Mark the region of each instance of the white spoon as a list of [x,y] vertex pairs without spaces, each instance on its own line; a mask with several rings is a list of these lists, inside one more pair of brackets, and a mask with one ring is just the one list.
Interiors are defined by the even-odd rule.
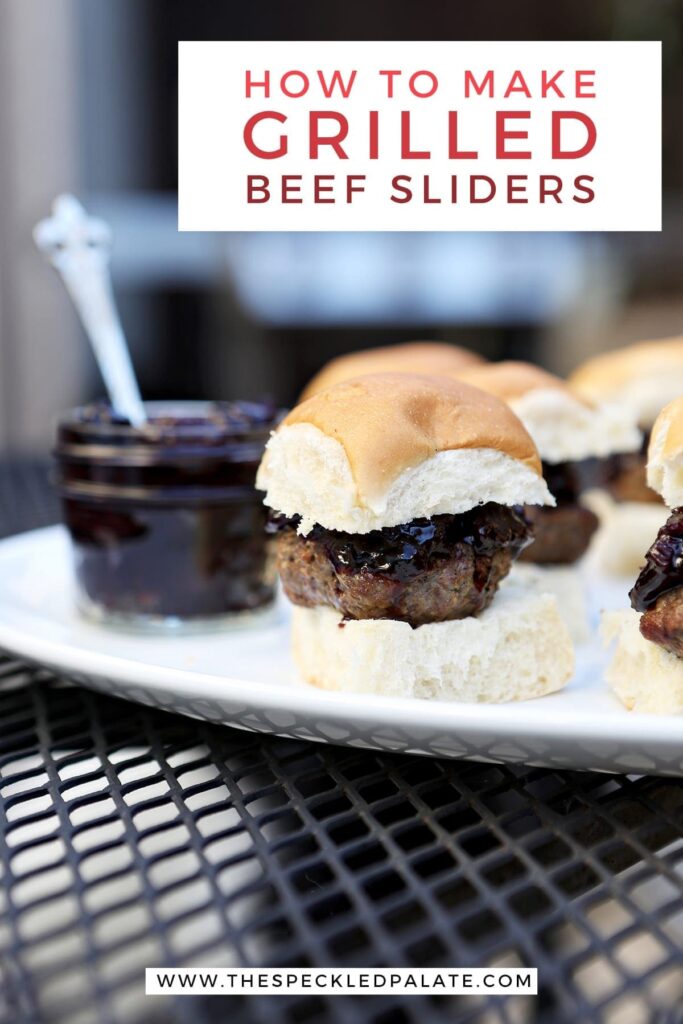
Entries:
[[77,310],[96,357],[113,409],[138,427],[146,422],[146,415],[113,295],[108,267],[112,240],[111,230],[104,221],[89,216],[76,198],[70,195],[61,195],[53,203],[52,216],[38,223],[33,234],[37,246],[60,274]]

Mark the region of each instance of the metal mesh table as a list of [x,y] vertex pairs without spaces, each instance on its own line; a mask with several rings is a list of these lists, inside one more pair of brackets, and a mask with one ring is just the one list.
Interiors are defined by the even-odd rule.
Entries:
[[[7,657],[0,657],[0,814],[2,823],[0,917],[0,1020],[18,1024],[237,1022],[401,1024],[443,1022],[683,1021],[683,782],[441,761],[308,744],[211,726],[92,693]],[[311,997],[163,998],[142,995],[143,966],[294,966],[538,966],[539,998]],[[0,468],[0,528],[4,534],[50,523],[57,517],[42,466],[19,463]]]

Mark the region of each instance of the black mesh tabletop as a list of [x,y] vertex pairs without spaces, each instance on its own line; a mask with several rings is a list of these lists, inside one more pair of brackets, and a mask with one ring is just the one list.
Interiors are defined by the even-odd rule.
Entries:
[[[397,1024],[603,1021],[624,1024],[683,1021],[683,781],[551,771],[380,754],[259,735],[200,723],[84,690],[63,679],[0,655],[0,872],[0,1020],[18,1024],[221,1022]],[[144,966],[538,966],[539,997],[263,997],[146,997],[143,993]],[[0,467],[0,531],[7,534],[52,523],[57,515],[42,466],[16,463]]]

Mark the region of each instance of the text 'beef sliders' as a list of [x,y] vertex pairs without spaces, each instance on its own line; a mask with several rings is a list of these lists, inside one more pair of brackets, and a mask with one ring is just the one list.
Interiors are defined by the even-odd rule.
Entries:
[[415,341],[405,343],[351,352],[331,360],[311,379],[301,396],[302,401],[316,393],[343,381],[371,374],[391,372],[436,375],[449,375],[466,367],[483,363],[483,357],[463,347],[441,342]]
[[277,563],[285,591],[294,605],[293,640],[295,660],[305,680],[325,688],[446,699],[498,701],[535,697],[559,689],[573,673],[573,647],[552,596],[510,586],[497,595],[498,585],[532,537],[521,506],[553,504],[533,441],[513,412],[498,399],[458,380],[386,373],[344,382],[317,394],[294,409],[271,436],[258,476],[277,539]]
[[599,524],[596,514],[581,503],[584,492],[601,481],[605,460],[619,454],[638,450],[641,443],[640,432],[629,415],[616,406],[596,405],[580,396],[561,379],[529,363],[511,361],[468,368],[458,373],[458,377],[506,401],[528,430],[538,449],[546,482],[556,501],[556,507],[527,508],[526,515],[534,529],[534,541],[522,553],[517,574],[524,572],[526,579],[561,595],[561,610],[575,640],[587,640],[589,632],[582,586],[574,567],[585,553]]
[[645,563],[630,593],[632,611],[605,612],[603,618],[603,633],[607,641],[617,639],[616,654],[605,675],[612,688],[628,708],[646,712],[683,713],[683,398],[678,398],[661,412],[653,427],[648,453],[647,482],[661,496],[671,511],[644,558]]

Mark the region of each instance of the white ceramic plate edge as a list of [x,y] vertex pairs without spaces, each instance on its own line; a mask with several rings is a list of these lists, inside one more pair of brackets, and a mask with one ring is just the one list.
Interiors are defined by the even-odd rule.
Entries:
[[[99,680],[98,689],[106,689],[107,679],[127,687],[142,687],[165,695],[172,691],[189,702],[204,701],[242,705],[256,716],[286,715],[338,725],[352,733],[395,728],[407,739],[414,735],[419,749],[425,733],[450,734],[468,744],[484,736],[489,743],[540,744],[546,753],[528,750],[528,756],[509,759],[559,765],[550,748],[556,743],[564,752],[559,762],[565,767],[599,767],[603,770],[646,770],[650,756],[654,764],[650,770],[683,773],[683,719],[675,716],[660,717],[626,712],[614,699],[614,713],[592,715],[590,711],[572,710],[570,715],[557,714],[551,697],[524,703],[498,705],[437,702],[323,691],[301,685],[284,686],[225,677],[191,670],[146,664],[104,652],[66,646],[3,621],[3,605],[0,597],[0,648],[20,658],[48,667],[83,682],[92,676]],[[0,569],[10,550],[13,556],[55,543],[57,535],[64,536],[60,526],[22,534],[0,542]],[[634,756],[615,758],[601,750],[633,746]],[[566,750],[588,744],[587,753],[567,761]],[[260,726],[264,730],[299,736],[300,731]],[[252,728],[243,717],[238,721],[228,718],[231,724]],[[432,754],[435,750],[417,749],[419,753]],[[326,739],[325,735],[310,735],[311,739]],[[104,644],[108,631],[102,630]],[[346,741],[327,737],[334,742]]]

